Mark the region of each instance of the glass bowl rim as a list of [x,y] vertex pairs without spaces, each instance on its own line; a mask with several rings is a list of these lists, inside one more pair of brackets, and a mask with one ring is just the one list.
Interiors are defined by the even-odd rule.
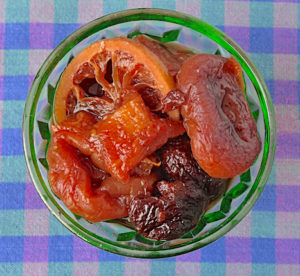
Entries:
[[[256,68],[244,51],[230,38],[220,30],[205,22],[200,19],[180,12],[162,9],[146,9],[133,9],[114,13],[103,16],[84,25],[72,33],[53,50],[44,62],[37,73],[33,82],[26,100],[23,119],[23,144],[26,163],[35,187],[43,201],[53,215],[68,229],[76,235],[92,245],[110,252],[130,257],[147,258],[157,258],[174,256],[192,251],[200,248],[220,238],[230,230],[245,217],[257,200],[266,184],[269,175],[271,171],[275,153],[276,141],[276,125],[274,108],[266,84]],[[51,196],[45,186],[37,164],[37,159],[35,155],[33,131],[34,127],[34,120],[37,104],[44,85],[52,71],[60,60],[75,46],[84,39],[93,34],[101,30],[114,25],[134,21],[144,21],[146,20],[163,21],[177,24],[191,29],[204,35],[219,44],[237,59],[247,74],[256,89],[263,112],[266,133],[263,156],[260,168],[254,183],[244,200],[232,214],[216,228],[211,230],[203,236],[193,239],[187,242],[167,248],[145,248],[143,249],[135,248],[114,242],[96,235],[84,229],[67,214],[62,209]],[[43,192],[46,192],[50,197],[51,202],[43,197]],[[64,216],[59,216],[60,211]],[[53,206],[57,209],[53,211]]]

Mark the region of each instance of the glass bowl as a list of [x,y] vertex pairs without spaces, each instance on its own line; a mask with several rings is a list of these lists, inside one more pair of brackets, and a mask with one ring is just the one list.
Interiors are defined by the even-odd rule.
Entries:
[[[28,96],[24,112],[23,129],[23,140],[26,162],[36,189],[44,202],[52,213],[62,224],[79,237],[94,246],[118,254],[133,257],[152,258],[168,257],[186,253],[204,246],[214,241],[224,235],[245,217],[260,195],[266,183],[271,170],[274,156],[276,140],[276,131],[274,110],[268,90],[262,78],[249,58],[239,46],[221,31],[200,20],[188,15],[173,11],[157,9],[134,9],[107,15],[93,21],[83,26],[66,38],[48,57],[39,70],[34,80]],[[137,234],[126,219],[98,223],[92,224],[82,218],[71,213],[53,193],[47,179],[47,163],[45,155],[50,137],[49,127],[51,120],[54,94],[60,76],[73,56],[92,43],[102,38],[107,38],[119,36],[133,35],[138,32],[147,33],[164,42],[176,41],[197,51],[221,55],[227,57],[232,54],[242,66],[245,80],[247,97],[253,115],[257,123],[258,130],[262,143],[262,149],[256,161],[248,171],[235,178],[227,192],[201,219],[197,227],[179,239],[168,241],[152,241]]]

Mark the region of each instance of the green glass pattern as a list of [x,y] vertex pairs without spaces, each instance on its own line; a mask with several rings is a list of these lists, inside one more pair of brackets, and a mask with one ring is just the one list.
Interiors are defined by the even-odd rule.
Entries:
[[221,53],[219,49],[217,49],[214,54],[220,56],[221,56]]
[[133,232],[127,232],[119,234],[117,238],[117,241],[129,241],[135,238],[137,234],[135,231],[131,231]]
[[132,39],[133,38],[136,36],[141,35],[145,35],[151,38],[164,43],[168,42],[172,42],[177,40],[180,33],[180,29],[174,29],[176,30],[171,30],[163,33],[161,36],[157,36],[149,33],[144,33],[139,30],[136,30],[127,35],[127,37]]

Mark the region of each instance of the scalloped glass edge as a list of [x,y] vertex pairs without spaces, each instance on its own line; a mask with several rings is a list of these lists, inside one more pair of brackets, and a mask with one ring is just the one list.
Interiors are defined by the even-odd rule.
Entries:
[[[56,217],[59,221],[75,234],[96,247],[115,253],[131,257],[150,258],[156,258],[173,256],[192,251],[202,247],[212,242],[222,236],[235,226],[249,211],[256,201],[264,188],[272,167],[274,157],[276,141],[276,135],[275,114],[271,99],[266,86],[262,78],[255,67],[241,48],[221,31],[210,25],[194,17],[173,11],[157,9],[135,9],[115,13],[102,17],[91,22],[78,29],[63,41],[48,57],[38,72],[31,87],[25,106],[23,121],[23,143],[26,162],[34,184],[42,199],[48,208]],[[225,49],[237,59],[252,82],[257,92],[262,109],[265,124],[266,128],[264,150],[261,166],[256,179],[252,187],[247,196],[239,206],[222,224],[203,235],[195,239],[182,244],[173,246],[167,249],[161,248],[151,248],[139,249],[116,243],[100,237],[84,229],[65,213],[50,194],[46,187],[38,168],[37,159],[34,148],[33,138],[34,116],[37,104],[42,88],[51,72],[62,57],[78,43],[90,35],[102,29],[120,23],[139,20],[154,20],[172,22],[189,28],[203,34],[214,41]],[[64,216],[59,216],[51,207],[55,207]],[[47,195],[47,199],[41,194],[40,187]],[[213,214],[218,217],[221,214]],[[41,187],[36,183],[40,183]]]

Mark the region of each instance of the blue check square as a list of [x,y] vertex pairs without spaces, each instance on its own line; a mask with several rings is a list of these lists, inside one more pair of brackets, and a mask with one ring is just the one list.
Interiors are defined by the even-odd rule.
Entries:
[[29,88],[29,79],[27,75],[21,75],[17,76],[5,76],[4,79],[4,100],[26,100]]
[[99,250],[99,261],[101,262],[112,261],[121,262],[125,260],[125,257],[119,255],[113,254],[103,250]]
[[8,23],[4,26],[6,26],[5,31],[5,49],[29,49],[30,45],[29,38],[30,38],[29,31],[29,23]]
[[20,128],[4,128],[6,129],[2,129],[2,138],[4,142],[2,144],[2,155],[23,155],[22,136],[22,129]]
[[252,238],[252,262],[255,263],[271,263],[271,264],[275,263],[275,240],[271,238]]
[[25,183],[17,183],[9,182],[11,183],[3,182],[0,185],[0,209],[3,210],[13,209],[15,210],[20,209],[24,209],[25,193]]
[[225,263],[226,261],[226,252],[225,248],[226,248],[225,238],[223,237],[216,241],[201,249],[201,262],[205,262],[209,263],[213,262],[214,263]]
[[49,261],[52,262],[72,262],[73,260],[73,236],[50,236],[49,239]]
[[274,185],[267,185],[264,189],[263,193],[262,194],[256,203],[253,208],[253,211],[276,211],[276,186]]
[[5,236],[0,237],[0,246],[1,250],[0,259],[0,263],[3,262],[22,262],[23,260],[23,255],[24,239],[23,237]]
[[78,24],[60,24],[56,23],[55,25],[54,23],[54,45],[55,47],[60,43],[69,35],[78,28]]
[[259,28],[251,27],[250,30],[250,52],[257,53],[273,53],[274,49],[273,44],[273,28]]

